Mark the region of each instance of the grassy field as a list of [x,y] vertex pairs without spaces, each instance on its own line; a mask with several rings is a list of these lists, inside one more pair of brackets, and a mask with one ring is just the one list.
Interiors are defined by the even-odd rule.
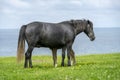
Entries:
[[16,62],[16,58],[14,57],[0,57],[0,80],[120,80],[120,53],[116,53],[112,54],[106,54],[92,55],[80,56],[76,56],[76,65],[69,67],[66,66],[67,64],[67,60],[65,61],[66,63],[64,64],[66,64],[65,67],[62,67],[60,66],[61,62],[61,56],[58,56],[58,66],[59,67],[55,68],[53,66],[52,56],[34,56],[32,57],[33,61],[33,68],[29,68],[25,69],[23,67],[23,61],[21,64],[17,64]]

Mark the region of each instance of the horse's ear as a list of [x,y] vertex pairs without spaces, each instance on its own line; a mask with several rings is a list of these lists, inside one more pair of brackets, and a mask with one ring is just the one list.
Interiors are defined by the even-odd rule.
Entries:
[[90,22],[91,21],[87,20],[87,23],[90,24]]
[[93,23],[89,20],[87,20],[87,24],[93,29]]
[[74,20],[72,20],[74,19],[70,20],[70,23],[73,24]]
[[87,20],[88,25],[89,24],[94,24],[89,20]]
[[73,20],[70,20],[70,23],[73,24],[75,23],[75,20],[71,19]]

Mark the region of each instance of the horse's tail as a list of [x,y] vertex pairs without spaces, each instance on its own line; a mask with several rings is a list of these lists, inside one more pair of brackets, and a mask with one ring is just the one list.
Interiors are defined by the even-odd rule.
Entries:
[[26,25],[23,25],[20,30],[19,35],[18,41],[17,54],[17,62],[20,62],[23,58],[25,50],[25,35]]

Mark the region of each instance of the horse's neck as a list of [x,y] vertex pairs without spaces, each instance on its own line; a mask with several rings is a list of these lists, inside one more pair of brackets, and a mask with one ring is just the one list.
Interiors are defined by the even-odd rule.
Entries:
[[74,31],[76,32],[76,36],[77,35],[83,32],[82,30],[78,31],[79,30]]

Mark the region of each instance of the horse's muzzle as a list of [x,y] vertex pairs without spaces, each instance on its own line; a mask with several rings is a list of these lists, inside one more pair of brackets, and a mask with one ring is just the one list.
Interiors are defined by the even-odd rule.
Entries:
[[95,37],[90,38],[91,41],[94,41],[95,39]]

